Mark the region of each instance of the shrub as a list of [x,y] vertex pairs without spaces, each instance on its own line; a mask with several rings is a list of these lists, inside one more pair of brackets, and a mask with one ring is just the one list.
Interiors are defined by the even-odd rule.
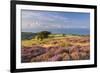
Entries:
[[61,61],[62,59],[62,58],[59,54],[57,55],[56,55],[50,58],[49,61]]
[[80,58],[79,53],[77,52],[72,52],[70,55],[72,60],[79,60]]
[[68,53],[65,52],[61,54],[61,55],[63,59],[63,61],[71,60],[70,59],[70,57]]

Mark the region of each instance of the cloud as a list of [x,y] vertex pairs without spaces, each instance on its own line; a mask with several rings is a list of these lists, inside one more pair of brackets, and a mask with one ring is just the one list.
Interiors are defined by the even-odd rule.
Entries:
[[[28,27],[30,24],[32,28],[34,28],[45,27],[49,29],[50,28],[59,28],[64,24],[69,22],[67,16],[66,18],[61,16],[56,13],[52,14],[40,12],[34,11],[22,11],[22,24],[23,28],[28,28]],[[30,28],[30,27],[29,26],[29,28]]]
[[89,25],[86,25],[90,23],[88,22],[89,23],[85,22],[83,21],[85,20],[79,21],[79,19],[77,17],[73,19],[71,16],[71,18],[66,15],[61,15],[64,14],[64,13],[59,12],[55,12],[41,11],[36,11],[26,10],[22,10],[22,30],[26,30],[24,29],[29,30],[31,29],[36,30],[46,30],[50,29],[48,30],[56,29],[60,29],[75,28],[89,28]]

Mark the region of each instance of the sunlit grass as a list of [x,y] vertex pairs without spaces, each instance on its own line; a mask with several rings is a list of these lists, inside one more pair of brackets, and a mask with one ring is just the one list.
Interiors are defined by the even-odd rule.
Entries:
[[[48,47],[53,46],[57,46],[66,47],[72,45],[81,45],[79,46],[89,45],[89,42],[82,43],[78,42],[71,42],[66,39],[84,39],[84,37],[80,36],[67,35],[63,37],[63,36],[58,34],[57,36],[57,34],[55,35],[53,34],[49,36],[50,37],[42,40],[38,40],[34,38],[35,39],[27,40],[22,40],[22,46],[27,46],[38,45]],[[52,36],[54,37],[51,37]]]

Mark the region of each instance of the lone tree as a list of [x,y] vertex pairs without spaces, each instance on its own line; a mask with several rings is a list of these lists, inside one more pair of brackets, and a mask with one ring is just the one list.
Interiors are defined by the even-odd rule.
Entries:
[[65,37],[65,34],[62,34],[63,37]]
[[38,32],[37,35],[37,39],[39,40],[43,40],[44,38],[48,38],[48,35],[52,33],[48,31],[40,31],[42,32]]

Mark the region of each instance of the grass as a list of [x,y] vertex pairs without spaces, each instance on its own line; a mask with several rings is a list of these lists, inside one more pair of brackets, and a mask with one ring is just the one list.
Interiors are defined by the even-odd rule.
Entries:
[[39,40],[38,40],[34,38],[30,40],[22,40],[22,46],[30,46],[35,45],[44,46],[48,47],[46,46],[57,46],[66,47],[72,45],[80,45],[84,46],[85,45],[89,45],[88,41],[87,43],[85,42],[86,43],[74,42],[68,40],[75,39],[75,40],[77,39],[81,40],[80,39],[88,38],[84,36],[80,36],[76,35],[78,36],[74,35],[76,36],[72,35],[67,35],[63,36],[62,34],[52,34],[50,35],[49,36],[49,37],[45,39],[41,40],[43,41]]

